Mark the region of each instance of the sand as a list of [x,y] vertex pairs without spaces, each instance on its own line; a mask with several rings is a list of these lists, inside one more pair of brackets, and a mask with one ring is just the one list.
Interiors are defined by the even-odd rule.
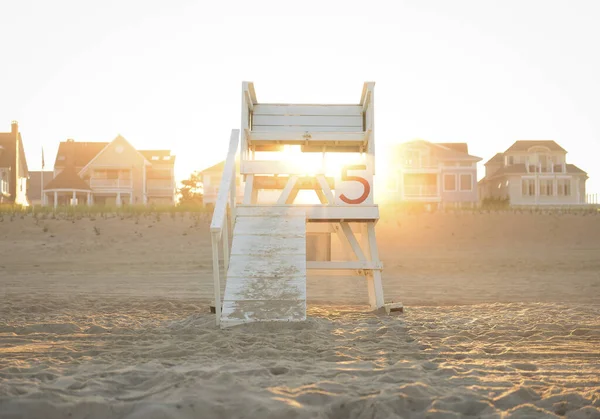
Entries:
[[208,309],[212,291],[210,244],[206,219],[164,215],[138,218],[40,219],[3,216],[0,228],[0,418],[346,418],[541,417],[600,418],[600,216],[515,213],[385,215],[378,227],[386,300],[402,301],[407,306],[404,314],[389,316],[368,312],[365,283],[360,278],[308,278],[309,321],[296,324],[256,324],[218,330]]

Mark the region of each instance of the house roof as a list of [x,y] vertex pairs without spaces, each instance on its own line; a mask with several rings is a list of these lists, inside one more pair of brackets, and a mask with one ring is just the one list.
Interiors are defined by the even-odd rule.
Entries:
[[492,158],[485,163],[485,165],[495,163],[503,163],[504,159],[504,153],[496,153]]
[[[29,178],[27,184],[27,197],[29,201],[41,199],[42,175],[42,171],[29,171]],[[43,171],[44,188],[53,178],[53,171]]]
[[451,149],[458,152],[468,154],[468,144],[466,143],[435,143],[437,144]]
[[[223,173],[225,165],[225,161],[222,161],[218,163],[203,170],[198,173],[201,175],[207,173],[219,173],[219,174]],[[240,164],[239,160],[235,161],[236,172],[239,172]]]
[[222,161],[201,171],[200,174],[208,173],[212,173],[217,172],[222,173],[224,169],[225,163],[225,161]]
[[516,152],[524,152],[528,151],[532,147],[539,146],[548,148],[552,151],[557,151],[566,152],[566,150],[564,149],[553,140],[519,140],[506,150],[505,153]]
[[[507,175],[511,175],[514,174],[519,175],[523,175],[530,174],[527,169],[525,164],[521,163],[502,167],[489,176],[487,176],[480,180],[480,183],[495,178]],[[583,174],[587,175],[587,173],[573,164],[566,164],[566,173],[571,174]]]
[[[430,143],[433,147],[432,148],[434,153],[438,159],[445,160],[471,160],[478,161],[483,160],[479,157],[471,155],[464,151],[459,150],[466,148],[466,143],[464,147],[459,145],[454,147],[449,147],[447,144],[449,143]],[[458,144],[463,144],[461,143],[455,143]]]
[[143,155],[152,165],[158,164],[159,165],[170,165],[170,166],[174,165],[176,156],[172,155],[170,150],[139,150],[139,153]]
[[77,173],[76,169],[72,166],[68,166],[63,170],[53,179],[45,186],[45,190],[63,189],[80,190],[92,190],[89,186]]
[[[15,140],[14,133],[10,132],[11,133],[0,133],[0,167],[4,167],[8,168],[12,167],[14,157],[15,149]],[[23,168],[25,177],[28,175],[28,169],[26,157],[22,139],[20,132],[18,133],[19,141],[19,154],[21,157],[21,164]]]
[[83,142],[68,140],[60,143],[54,166],[56,168],[63,168],[68,165],[72,165],[80,168],[85,166],[102,150],[110,143],[104,142]]
[[585,171],[573,164],[566,164],[566,167],[567,173],[571,173],[575,174],[579,173],[584,174],[588,174]]

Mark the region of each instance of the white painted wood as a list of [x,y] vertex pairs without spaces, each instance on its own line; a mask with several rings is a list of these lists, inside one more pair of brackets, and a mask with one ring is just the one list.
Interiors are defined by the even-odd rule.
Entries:
[[342,133],[362,133],[363,131],[362,127],[354,126],[344,126],[340,125],[330,126],[302,125],[253,125],[252,133],[257,132],[273,132],[280,133],[287,132],[291,133],[296,132],[308,132],[325,133],[329,132],[333,133],[337,132]]
[[362,116],[363,110],[361,105],[340,105],[318,104],[309,104],[305,105],[301,104],[257,104],[254,108],[254,115],[316,115],[323,116],[327,115],[340,116]]
[[359,144],[366,144],[367,138],[364,132],[334,132],[312,131],[309,137],[306,136],[306,130],[302,131],[280,131],[276,132],[270,131],[261,131],[253,130],[248,133],[248,138],[249,144],[301,144],[322,144],[332,147],[336,145],[345,146],[349,146]]
[[306,302],[301,300],[261,300],[249,301],[241,300],[239,301],[225,301],[223,307],[221,327],[229,327],[246,323],[257,322],[306,321]]
[[300,164],[294,162],[278,161],[266,161],[257,160],[253,161],[246,161],[241,164],[241,173],[248,175],[252,174],[255,175],[266,175],[270,174],[275,175],[291,174],[303,175],[307,173],[306,167]]
[[316,175],[317,179],[322,189],[323,194],[324,194],[328,201],[329,205],[333,205],[335,199],[332,191],[324,175]]
[[[375,221],[379,219],[379,209],[377,205],[368,205],[352,206],[346,205],[342,206],[318,205],[312,205],[294,204],[293,208],[304,212],[308,221],[339,221],[343,220],[351,222],[354,221]],[[288,210],[291,206],[253,206],[241,205],[237,207],[237,214],[244,217],[264,213],[263,211],[279,211],[284,212]]]
[[383,266],[381,262],[361,261],[307,261],[306,264],[307,269],[312,270],[312,269],[327,270],[382,270]]
[[229,265],[229,225],[228,227],[229,222],[226,218],[223,224],[223,227],[221,239],[222,243],[223,253],[224,269],[227,270]]
[[288,204],[292,203],[288,201],[288,199],[292,191],[296,185],[298,179],[298,175],[293,175],[289,177],[288,181],[279,198],[277,202],[278,205]]
[[[340,177],[335,177],[335,205],[373,205],[373,174],[367,164],[358,164],[356,165],[350,165],[347,167],[362,166],[364,169],[357,169],[353,168],[347,171],[348,180],[344,180]],[[361,198],[366,191],[366,186],[362,184],[359,179],[352,179],[354,178],[359,178],[365,181],[368,185],[368,194],[361,203],[354,204],[345,202],[342,198],[342,196],[349,200],[356,200]]]
[[[282,277],[301,276],[306,269],[306,255],[304,250],[304,254],[280,255],[277,249],[271,248],[260,257],[253,255],[241,255],[237,254],[231,258],[227,275],[228,282],[231,277],[256,278],[269,279]],[[237,236],[236,240],[251,240],[255,243],[262,238],[255,236],[248,236],[244,237]]]
[[227,288],[225,297],[225,301],[254,300],[254,301],[265,300],[306,300],[306,276],[284,276],[276,278],[251,278],[227,277]]
[[253,204],[252,199],[253,190],[254,176],[253,174],[250,174],[246,176],[246,180],[244,192],[243,203],[244,205],[248,205]]
[[304,212],[289,208],[277,211],[269,211],[265,208],[255,211],[253,216],[238,215],[234,235],[221,318],[221,327],[227,327],[238,324],[257,321],[301,321],[306,319],[306,229]]
[[235,235],[279,235],[293,237],[299,235],[297,234],[303,235],[305,230],[305,217],[254,217],[250,218],[238,216],[235,228]]
[[298,115],[292,116],[270,115],[259,115],[254,112],[253,123],[253,129],[257,126],[297,126],[302,127],[306,126],[325,127],[351,127],[355,128],[354,131],[364,131],[363,126],[363,119],[362,115],[352,116],[339,116],[317,115],[302,116]]
[[[381,272],[372,272],[371,276],[367,276],[367,281],[370,304],[373,309],[377,309],[383,307],[384,303],[384,298]],[[377,263],[379,260],[378,248],[377,247],[375,231],[375,223],[368,223],[367,225],[370,249],[370,252],[373,263]]]
[[345,237],[353,251],[355,256],[361,261],[366,261],[367,259],[364,254],[352,230],[347,222],[341,222],[340,225],[341,229],[343,232]]
[[305,239],[298,235],[294,236],[276,235],[269,236],[261,236],[260,240],[244,240],[241,235],[234,239],[231,251],[231,258],[235,255],[251,255],[260,257],[276,248],[279,255],[297,255],[304,254],[306,247]]
[[219,263],[219,235],[216,233],[211,233],[212,252],[213,264],[214,297],[215,304],[216,322],[217,326],[219,326],[221,315],[221,301],[219,271],[220,270]]
[[228,154],[225,162],[223,175],[221,181],[219,191],[215,205],[211,226],[211,231],[221,234],[226,215],[226,208],[229,196],[229,189],[235,174],[235,157],[237,150],[239,139],[239,130],[234,129],[231,133]]

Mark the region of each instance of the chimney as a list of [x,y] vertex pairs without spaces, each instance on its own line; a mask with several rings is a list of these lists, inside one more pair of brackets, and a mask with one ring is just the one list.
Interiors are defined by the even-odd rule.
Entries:
[[13,120],[11,124],[11,133],[13,134],[17,134],[18,132],[18,122],[14,120]]

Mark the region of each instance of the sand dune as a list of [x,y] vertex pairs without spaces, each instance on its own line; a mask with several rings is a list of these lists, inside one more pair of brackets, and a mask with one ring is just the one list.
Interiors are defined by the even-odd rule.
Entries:
[[252,418],[350,418],[541,417],[600,418],[600,216],[520,214],[443,214],[386,216],[377,228],[383,262],[386,298],[404,302],[407,311],[403,315],[387,316],[369,312],[365,306],[366,288],[359,278],[308,278],[309,320],[303,324],[253,325],[218,331],[207,306],[212,290],[210,244],[206,222],[187,217],[107,218],[68,220],[17,218],[0,223],[0,418]]

